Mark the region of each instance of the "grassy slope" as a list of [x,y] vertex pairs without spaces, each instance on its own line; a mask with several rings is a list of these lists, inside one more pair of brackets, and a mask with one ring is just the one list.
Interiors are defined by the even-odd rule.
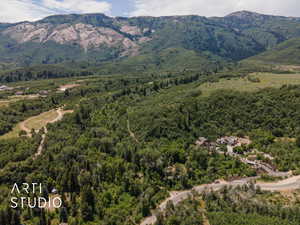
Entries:
[[125,73],[147,72],[164,71],[177,72],[186,70],[193,71],[213,70],[219,65],[214,63],[217,61],[221,63],[222,61],[219,57],[209,54],[200,54],[192,50],[187,50],[183,48],[168,48],[161,51],[154,53],[145,53],[141,55],[133,57],[126,58],[117,62],[113,63],[108,63],[104,64],[100,67],[96,68],[95,70],[103,74],[122,73],[127,72]]
[[58,115],[59,114],[55,111],[51,110],[52,111],[45,112],[37,116],[32,117],[23,122],[20,123],[16,125],[16,127],[10,132],[0,137],[0,139],[6,139],[15,138],[19,136],[19,132],[22,130],[21,123],[23,123],[26,128],[30,130],[33,129],[38,130],[45,126],[49,121],[53,121]]
[[252,62],[273,63],[277,64],[296,65],[300,65],[300,38],[295,38],[290,40],[289,40],[282,43],[278,45],[272,49],[265,52],[256,56],[250,58],[244,61]]
[[259,78],[260,82],[253,82],[249,81],[247,77],[242,78],[226,79],[221,79],[220,81],[212,83],[207,83],[200,85],[198,89],[200,89],[203,93],[203,95],[209,95],[215,91],[225,89],[240,91],[254,92],[264,88],[270,87],[275,88],[279,88],[284,85],[291,84],[300,84],[300,74],[282,74],[260,73],[255,73],[250,76],[253,77]]

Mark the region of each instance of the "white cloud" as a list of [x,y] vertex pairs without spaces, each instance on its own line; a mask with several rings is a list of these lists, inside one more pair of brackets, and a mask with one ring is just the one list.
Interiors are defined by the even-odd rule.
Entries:
[[36,5],[31,1],[27,0],[1,0],[0,3],[0,21],[3,22],[14,22],[24,20],[34,20],[41,17],[41,15],[42,15],[48,11]]
[[59,11],[71,12],[84,13],[95,13],[99,12],[104,13],[109,13],[111,9],[111,4],[107,2],[94,0],[66,0],[62,1],[54,0],[43,0],[42,2],[44,6]]
[[111,4],[105,1],[95,0],[43,0],[39,1],[35,0],[0,0],[0,22],[17,22],[26,20],[31,21],[37,20],[50,15],[68,13],[105,13],[110,14]]
[[299,0],[284,0],[286,1],[278,0],[210,0],[165,0],[134,0],[135,4],[135,10],[130,14],[133,16],[159,16],[182,15],[187,15],[194,14],[204,16],[223,16],[235,11],[244,10],[254,11],[260,13],[281,15],[290,16],[300,16],[300,7]]

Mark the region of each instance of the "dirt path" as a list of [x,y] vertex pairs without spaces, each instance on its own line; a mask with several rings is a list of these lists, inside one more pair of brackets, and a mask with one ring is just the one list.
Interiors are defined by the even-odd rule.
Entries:
[[27,134],[27,136],[31,137],[31,130],[24,125],[27,123],[27,120],[24,121],[19,124],[20,125],[20,129],[26,132]]
[[36,159],[36,158],[42,154],[43,150],[46,137],[46,130],[45,128],[45,132],[42,136],[42,138],[40,144],[36,153],[33,158],[35,161]]
[[127,123],[127,128],[130,135],[135,141],[135,142],[139,143],[139,142],[135,135],[131,130],[130,127],[130,122],[128,118]]
[[27,136],[31,137],[31,129],[26,126],[30,121],[35,120],[35,119],[43,114],[45,114],[51,112],[56,112],[57,114],[56,118],[53,120],[48,119],[50,120],[46,120],[42,121],[46,124],[45,126],[49,123],[53,123],[57,120],[61,119],[62,109],[60,108],[58,109],[54,109],[40,114],[40,115],[28,118],[28,119],[19,123],[19,125],[20,129],[26,132],[27,134]]
[[203,225],[210,225],[209,218],[208,220],[207,214],[206,205],[205,201],[201,199],[200,202],[201,207],[203,211],[202,213],[203,221]]
[[[34,160],[39,156],[42,154],[44,147],[46,136],[48,132],[46,125],[49,123],[54,123],[64,118],[63,117],[63,116],[68,113],[72,113],[74,111],[72,110],[63,111],[63,110],[64,109],[60,108],[56,110],[57,114],[58,114],[56,118],[48,122],[47,123],[43,128],[44,128],[44,134],[42,134],[42,138],[40,144],[36,153],[33,157]],[[24,128],[28,129],[24,125],[23,123]]]

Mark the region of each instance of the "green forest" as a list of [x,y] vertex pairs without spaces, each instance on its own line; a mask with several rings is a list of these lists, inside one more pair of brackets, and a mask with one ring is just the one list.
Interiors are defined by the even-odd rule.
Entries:
[[[300,194],[298,189],[300,169],[300,94],[298,59],[299,55],[300,19],[266,15],[243,11],[223,17],[177,16],[163,17],[108,17],[103,14],[69,15],[52,16],[33,22],[14,24],[0,24],[0,225],[145,225],[147,219],[156,218],[151,224],[160,225],[300,225]],[[73,41],[60,43],[55,39],[46,42],[39,36],[41,29],[49,35],[56,30],[59,38],[65,32],[64,27],[75,31]],[[11,208],[11,198],[16,197],[21,201],[23,193],[25,200],[45,198],[49,204],[45,207],[31,206]],[[41,184],[41,192],[16,193],[12,191],[14,184]],[[83,48],[78,37],[85,31],[92,32],[90,37],[109,42],[95,47],[92,42]],[[56,208],[49,203],[55,198],[61,198],[61,207]],[[28,25],[37,36],[27,36],[29,41],[25,40]],[[233,144],[223,142],[229,139],[238,142]],[[31,128],[26,127],[26,121],[33,123]],[[267,188],[275,183],[278,189]],[[79,25],[84,31],[79,31],[74,28]],[[191,193],[180,199],[182,193]],[[55,114],[54,118],[43,113]]]
[[[206,148],[199,148],[194,145],[196,139],[201,136],[214,140],[224,135],[250,136],[256,146],[262,151],[270,153],[276,157],[275,162],[281,170],[299,170],[299,148],[296,144],[290,144],[290,156],[283,156],[283,146],[275,142],[276,137],[297,137],[299,132],[299,122],[300,116],[297,110],[300,103],[300,87],[291,85],[276,89],[269,88],[253,93],[247,93],[231,91],[218,91],[207,97],[203,96],[197,87],[204,82],[217,82],[217,75],[214,80],[208,75],[198,75],[189,76],[140,78],[129,77],[97,78],[84,86],[36,100],[26,100],[11,104],[8,108],[0,108],[2,121],[1,129],[3,133],[25,118],[64,104],[76,111],[72,114],[66,115],[62,121],[47,126],[48,130],[43,154],[36,161],[31,156],[35,151],[41,139],[42,130],[31,138],[21,137],[16,139],[2,140],[0,144],[6,152],[2,152],[0,178],[2,193],[2,219],[1,224],[18,224],[20,220],[27,224],[57,224],[65,222],[69,224],[135,224],[150,214],[157,204],[168,196],[168,191],[189,189],[196,185],[210,183],[217,179],[235,177],[248,177],[256,175],[256,171],[231,156],[212,153]],[[33,209],[25,209],[16,211],[9,209],[6,201],[11,189],[7,184],[19,183],[34,182],[42,183],[45,191],[41,196],[47,196],[55,187],[63,199],[63,206],[60,210],[52,211]],[[204,198],[208,212],[206,217],[214,224],[220,224],[219,217],[226,218],[221,224],[243,224],[241,220],[266,221],[276,224],[294,224],[283,221],[288,218],[273,218],[274,211],[270,210],[256,217],[257,211],[238,209],[246,212],[244,217],[236,215],[237,211],[232,207],[230,212],[225,203],[218,206]],[[186,224],[202,224],[203,219],[202,210],[192,206],[196,203],[187,203],[183,211],[175,208],[170,214],[175,216],[163,218],[161,224],[177,224],[178,217],[183,218]],[[186,207],[196,208],[194,213],[185,213]],[[7,120],[7,115],[14,115],[11,120]]]

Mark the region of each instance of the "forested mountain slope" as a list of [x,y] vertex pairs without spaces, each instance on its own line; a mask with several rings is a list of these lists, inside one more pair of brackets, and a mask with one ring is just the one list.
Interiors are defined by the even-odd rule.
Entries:
[[88,61],[92,63],[96,63],[135,56],[144,55],[152,56],[169,48],[177,48],[189,50],[202,55],[206,53],[228,60],[240,60],[260,53],[283,41],[300,35],[300,19],[265,15],[248,12],[238,12],[222,18],[208,18],[197,16],[144,17],[126,18],[120,17],[112,18],[102,14],[68,15],[51,16],[36,22],[24,22],[16,24],[0,24],[0,62],[4,63],[13,62],[20,66],[39,64],[54,64],[66,62],[73,62]]
[[300,65],[300,38],[294,38],[289,40],[288,40],[278,45],[271,49],[256,56],[251,57],[245,61],[251,62],[251,61],[270,64],[274,64],[295,65]]

